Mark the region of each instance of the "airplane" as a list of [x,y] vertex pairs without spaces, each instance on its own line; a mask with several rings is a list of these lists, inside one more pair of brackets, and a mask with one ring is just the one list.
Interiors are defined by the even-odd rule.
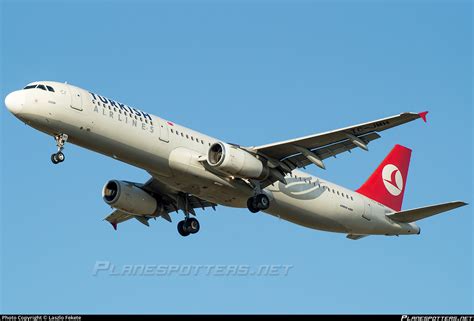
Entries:
[[185,216],[177,225],[179,234],[186,237],[201,230],[195,209],[214,208],[218,205],[247,209],[253,213],[262,212],[311,229],[348,234],[347,238],[355,240],[371,235],[394,236],[420,234],[420,229],[415,222],[428,217],[466,205],[462,200],[406,210],[401,210],[412,150],[397,144],[361,187],[353,191],[299,170],[312,164],[324,170],[327,159],[356,148],[368,151],[368,143],[381,137],[380,132],[421,118],[426,123],[427,112],[409,112],[331,131],[260,146],[243,146],[223,141],[70,84],[51,81],[36,81],[8,94],[5,99],[6,108],[22,122],[53,137],[58,150],[51,155],[52,164],[59,164],[65,160],[64,147],[69,142],[147,171],[151,176],[147,182],[141,183],[112,179],[105,183],[102,192],[103,199],[114,211],[105,218],[117,231],[117,225],[132,218],[149,227],[149,219],[163,218],[171,223],[171,213],[181,211]]

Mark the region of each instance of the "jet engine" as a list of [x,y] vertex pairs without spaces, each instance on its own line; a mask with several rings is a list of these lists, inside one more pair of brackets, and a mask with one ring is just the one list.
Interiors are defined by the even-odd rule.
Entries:
[[210,146],[208,153],[207,162],[210,166],[228,174],[244,178],[249,178],[262,180],[267,178],[269,174],[269,169],[260,159],[235,145],[219,142]]
[[129,182],[127,182],[116,180],[110,180],[103,186],[102,194],[104,201],[109,205],[114,208],[131,214],[147,216],[148,215],[154,215],[158,208],[158,203],[156,199],[143,190]]

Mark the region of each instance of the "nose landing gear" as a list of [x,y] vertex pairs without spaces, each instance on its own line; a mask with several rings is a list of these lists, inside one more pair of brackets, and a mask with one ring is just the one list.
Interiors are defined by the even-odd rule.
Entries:
[[63,149],[66,142],[67,142],[68,136],[67,134],[61,134],[53,136],[56,142],[56,145],[58,149],[57,153],[52,154],[51,156],[51,160],[53,164],[57,164],[62,162],[65,160],[65,156],[62,152]]

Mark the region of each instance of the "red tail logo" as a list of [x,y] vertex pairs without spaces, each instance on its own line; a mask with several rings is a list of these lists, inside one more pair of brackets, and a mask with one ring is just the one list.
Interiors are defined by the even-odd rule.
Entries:
[[403,178],[400,171],[395,165],[391,164],[386,164],[388,165],[385,165],[382,171],[382,177],[384,185],[388,192],[394,196],[398,196],[403,190]]
[[395,146],[370,177],[357,191],[359,193],[368,197],[397,211],[401,210],[404,193],[407,177],[411,154],[411,150],[401,145],[395,145]]

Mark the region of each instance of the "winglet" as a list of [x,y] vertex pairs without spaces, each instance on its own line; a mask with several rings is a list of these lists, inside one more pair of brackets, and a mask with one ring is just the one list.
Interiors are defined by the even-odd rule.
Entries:
[[117,230],[117,223],[115,222],[110,222],[114,229],[115,230]]
[[421,119],[422,117],[422,119],[426,124],[427,120],[427,117],[428,111],[423,111],[425,112],[420,112],[419,115]]

